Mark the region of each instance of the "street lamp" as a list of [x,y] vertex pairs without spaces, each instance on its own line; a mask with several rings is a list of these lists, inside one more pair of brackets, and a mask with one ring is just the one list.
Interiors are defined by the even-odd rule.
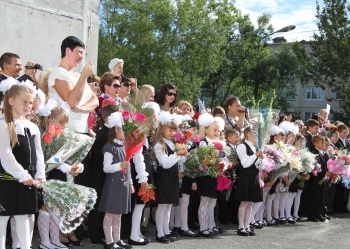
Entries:
[[[289,25],[287,26],[282,28],[276,31],[266,35],[262,37],[259,43],[258,49],[258,53],[260,49],[260,43],[263,39],[272,35],[276,33],[280,33],[289,32],[295,29],[297,27],[294,25]],[[256,103],[257,101],[259,96],[258,92],[259,84],[259,79],[258,75],[255,79],[254,90],[254,97]],[[259,63],[260,65],[260,62]]]

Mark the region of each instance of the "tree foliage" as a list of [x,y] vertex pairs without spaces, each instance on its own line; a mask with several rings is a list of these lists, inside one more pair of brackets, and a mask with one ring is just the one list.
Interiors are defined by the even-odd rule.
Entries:
[[335,92],[341,107],[346,115],[349,117],[350,113],[350,83],[349,85],[350,77],[350,24],[349,20],[350,12],[350,4],[345,0],[324,0],[323,7],[317,1],[317,22],[319,33],[314,33],[314,41],[310,44],[312,49],[311,56],[311,63],[310,67],[312,78],[316,85],[322,86],[323,88],[330,87]]

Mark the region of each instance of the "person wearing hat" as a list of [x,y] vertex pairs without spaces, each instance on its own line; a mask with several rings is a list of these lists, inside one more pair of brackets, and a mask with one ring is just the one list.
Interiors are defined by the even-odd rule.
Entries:
[[116,75],[121,76],[123,72],[124,61],[123,60],[118,58],[115,58],[110,61],[108,66],[111,72],[115,73]]

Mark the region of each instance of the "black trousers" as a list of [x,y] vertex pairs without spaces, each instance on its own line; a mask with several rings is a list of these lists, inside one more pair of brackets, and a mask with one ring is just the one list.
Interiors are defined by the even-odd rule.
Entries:
[[324,193],[325,187],[324,183],[320,185],[318,182],[314,182],[309,184],[308,205],[307,210],[308,210],[307,214],[308,218],[316,218],[320,215],[324,213]]

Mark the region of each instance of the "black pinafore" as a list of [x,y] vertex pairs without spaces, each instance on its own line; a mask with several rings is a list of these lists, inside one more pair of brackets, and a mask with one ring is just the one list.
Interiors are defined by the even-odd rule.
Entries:
[[[0,203],[6,211],[0,212],[0,216],[22,215],[27,214],[34,214],[38,212],[37,201],[37,191],[36,187],[32,186],[25,186],[24,184],[17,181],[7,180],[0,180]],[[18,135],[18,142],[12,150],[13,155],[19,164],[34,178],[36,171],[36,167],[37,161],[35,143],[34,141],[35,137],[31,135],[28,128],[24,128],[25,135]],[[0,162],[0,173],[5,173],[5,171]]]

